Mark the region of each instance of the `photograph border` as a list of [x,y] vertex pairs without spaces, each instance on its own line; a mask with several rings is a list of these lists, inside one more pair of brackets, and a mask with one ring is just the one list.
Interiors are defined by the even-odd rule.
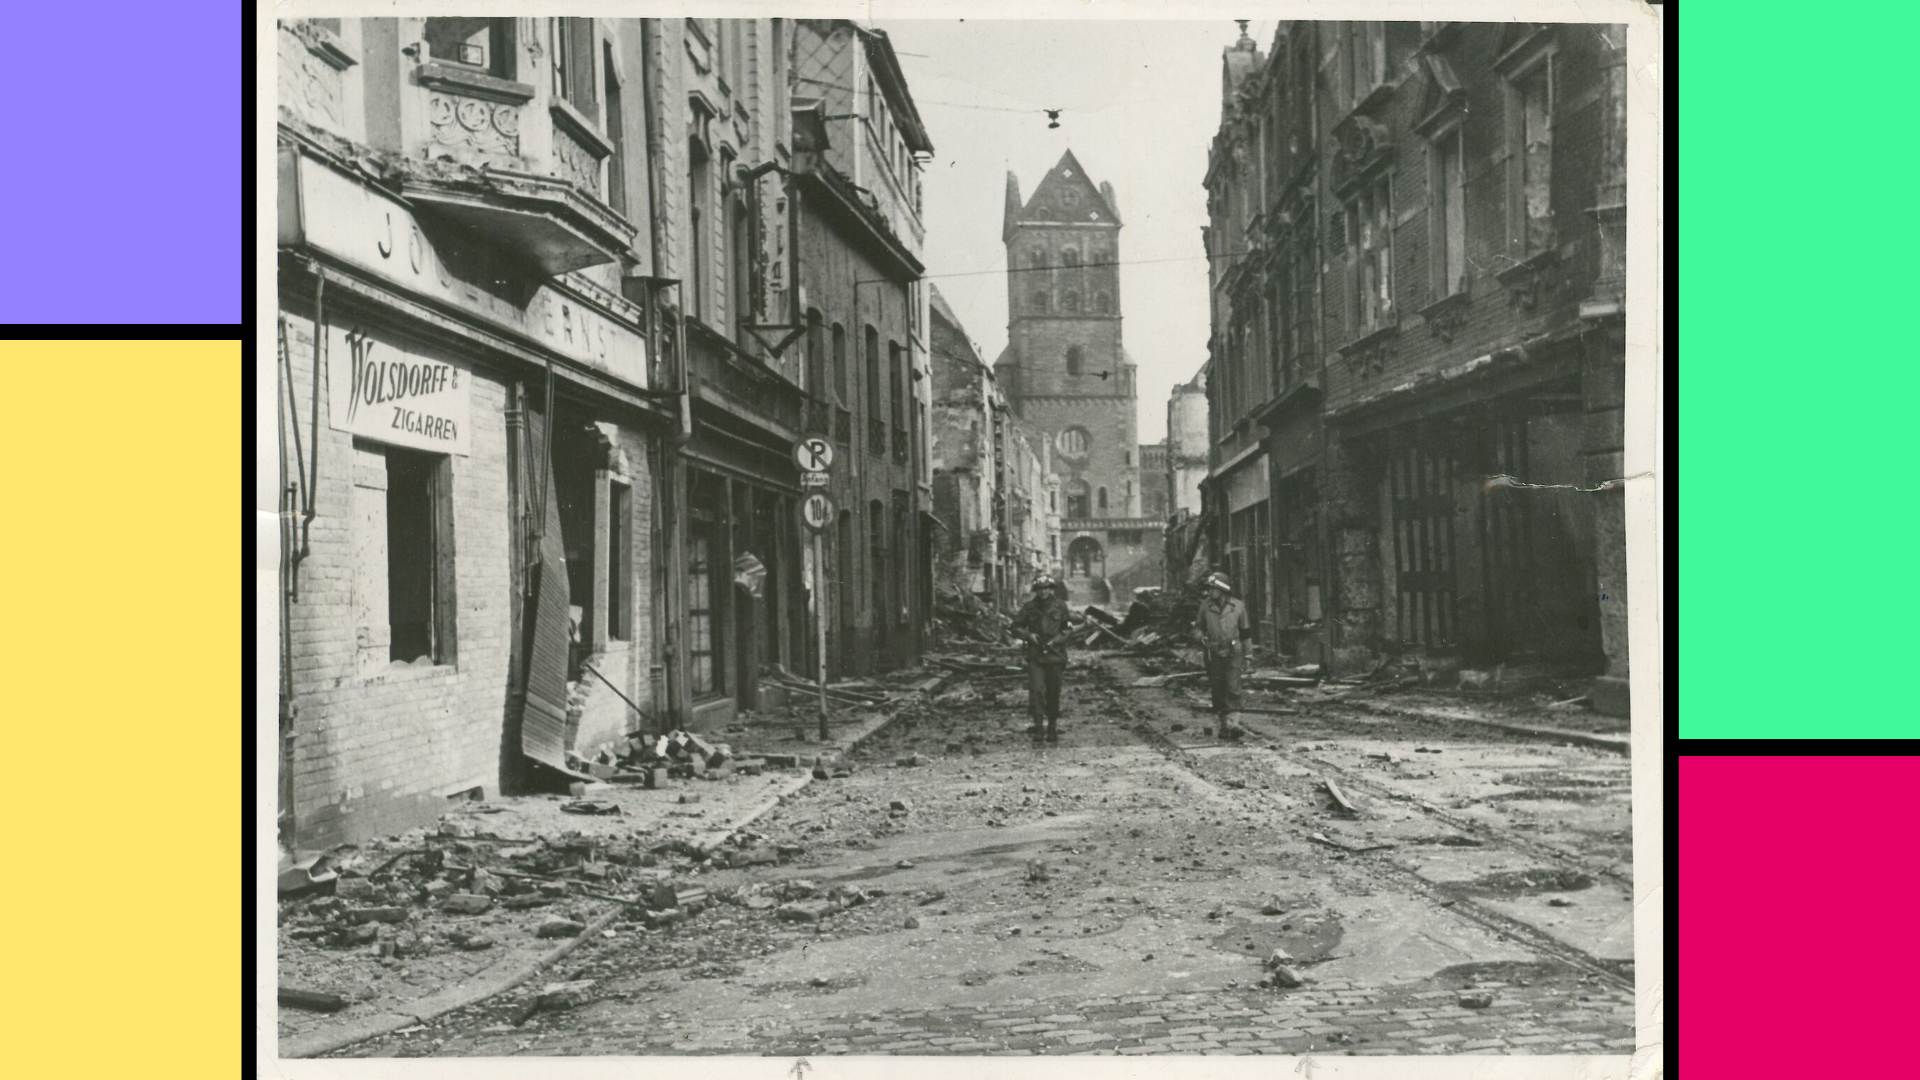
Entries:
[[[1631,728],[1636,1049],[1633,1055],[1479,1056],[1475,1055],[1243,1057],[1044,1055],[1025,1057],[816,1058],[811,1080],[900,1075],[948,1077],[1085,1075],[1404,1077],[1552,1080],[1658,1076],[1664,1049],[1666,687],[1664,625],[1664,339],[1664,11],[1640,0],[1326,0],[1255,11],[1219,0],[1156,3],[1149,0],[932,0],[846,4],[754,2],[666,4],[609,0],[367,3],[285,0],[262,8],[255,39],[257,115],[254,210],[263,238],[256,252],[256,280],[274,282],[276,85],[275,20],[314,15],[376,17],[421,13],[666,17],[694,13],[719,17],[840,17],[881,24],[934,19],[1120,19],[1221,21],[1223,44],[1234,17],[1245,14],[1318,20],[1455,18],[1465,20],[1622,24],[1627,28],[1627,297],[1625,327],[1624,503],[1627,539]],[[794,1060],[776,1057],[285,1059],[277,1057],[276,866],[278,549],[275,430],[261,419],[276,406],[274,287],[256,292],[255,348],[256,522],[255,759],[256,803],[251,824],[259,869],[252,884],[257,930],[252,986],[258,1069],[278,1077],[510,1077],[538,1069],[545,1078],[632,1076],[642,1061],[650,1076],[698,1073],[709,1080],[789,1076]]]

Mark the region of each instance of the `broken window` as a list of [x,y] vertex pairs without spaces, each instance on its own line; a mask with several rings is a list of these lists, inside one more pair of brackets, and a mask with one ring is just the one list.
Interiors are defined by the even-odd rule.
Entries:
[[367,653],[365,667],[372,668],[385,661],[451,663],[454,620],[452,559],[446,456],[356,441],[353,507],[355,519],[355,588],[360,647]]
[[425,22],[424,33],[429,57],[433,62],[453,64],[474,69],[498,78],[509,79],[514,78],[513,55],[513,20],[486,18],[427,18]]
[[608,505],[608,569],[606,602],[607,620],[607,635],[610,640],[625,641],[631,639],[632,566],[631,489],[626,483],[610,482]]
[[864,329],[865,364],[867,384],[867,414],[870,442],[869,452],[876,455],[884,454],[885,433],[884,428],[886,412],[883,396],[885,392],[881,372],[877,330],[868,324]]
[[555,95],[589,118],[599,119],[595,95],[594,48],[594,20],[587,18],[554,18],[549,20],[553,47],[552,67]]
[[908,492],[895,490],[892,494],[893,528],[893,549],[896,553],[895,565],[894,620],[899,625],[906,625],[910,618],[908,598],[911,594],[911,575],[912,560],[907,553],[912,551]]
[[1066,516],[1070,519],[1082,519],[1090,517],[1090,487],[1084,480],[1074,480],[1069,483],[1067,491],[1067,507]]
[[1386,49],[1385,24],[1381,22],[1356,22],[1347,24],[1348,41],[1349,107],[1355,107],[1386,79]]
[[808,393],[816,400],[823,401],[828,399],[822,333],[822,314],[816,309],[809,309],[807,314],[805,347],[806,351],[806,377]]
[[1430,213],[1431,231],[1431,295],[1436,301],[1465,290],[1465,230],[1464,177],[1460,129],[1456,126],[1433,140],[1429,145],[1430,171],[1429,181],[1433,195]]
[[1551,178],[1553,92],[1553,57],[1550,53],[1511,81],[1509,134],[1510,138],[1510,233],[1516,259],[1525,259],[1552,247]]
[[841,407],[849,407],[854,398],[854,393],[851,383],[851,374],[848,366],[846,350],[846,333],[843,325],[837,322],[831,328],[833,379]]
[[904,388],[905,376],[903,351],[898,343],[890,341],[888,345],[889,354],[890,394],[892,406],[892,423],[897,430],[906,429]]
[[709,318],[708,228],[710,220],[710,178],[709,153],[704,142],[696,137],[689,140],[689,170],[688,174],[691,270],[690,313],[697,319],[705,320]]
[[604,64],[607,107],[606,132],[613,148],[608,158],[608,203],[615,211],[625,214],[628,208],[625,187],[625,154],[624,119],[621,87],[615,67],[612,47],[609,43],[604,50]]
[[887,609],[888,577],[885,572],[886,560],[886,539],[885,506],[880,500],[871,500],[868,505],[869,563],[867,578],[871,584],[870,609],[873,614],[873,624],[877,630],[885,625],[885,613]]
[[1379,328],[1391,316],[1391,221],[1389,179],[1383,176],[1371,182],[1346,206],[1346,242],[1349,260],[1349,296],[1350,328],[1357,335]]
[[752,340],[746,326],[757,318],[752,293],[752,229],[745,192],[741,188],[729,199],[727,272],[729,287],[730,316],[734,324],[737,344],[750,347]]
[[691,515],[688,542],[689,581],[685,638],[688,657],[691,693],[696,699],[724,693],[724,634],[716,633],[718,610],[726,583],[724,560],[718,557],[725,549],[723,528],[710,514],[696,512]]

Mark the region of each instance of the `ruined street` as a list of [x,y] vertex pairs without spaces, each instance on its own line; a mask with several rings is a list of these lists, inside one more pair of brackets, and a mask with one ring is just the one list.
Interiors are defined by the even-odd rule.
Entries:
[[[1242,745],[1221,744],[1192,691],[1153,685],[1154,660],[1111,654],[1074,661],[1058,746],[1036,746],[1025,735],[1024,685],[1017,677],[963,676],[911,704],[850,756],[851,775],[810,781],[732,840],[783,853],[780,861],[733,868],[683,867],[710,902],[670,922],[623,911],[550,968],[490,999],[334,1052],[342,1056],[671,1054],[1314,1053],[1621,1053],[1633,1048],[1628,761],[1618,750],[1382,707],[1370,697],[1309,688],[1268,696],[1243,718],[1252,734]],[[672,800],[670,792],[622,790],[624,798]]]

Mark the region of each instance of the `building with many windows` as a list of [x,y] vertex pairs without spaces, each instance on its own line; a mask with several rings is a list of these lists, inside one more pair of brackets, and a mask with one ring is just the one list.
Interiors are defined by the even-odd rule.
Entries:
[[649,575],[660,536],[661,444],[674,431],[675,411],[659,394],[672,377],[651,332],[646,283],[659,264],[647,225],[656,207],[646,177],[648,41],[637,20],[404,18],[290,20],[278,24],[278,354],[283,512],[281,705],[283,840],[308,845],[357,838],[438,815],[449,798],[578,774],[576,753],[638,729],[659,708],[662,600]]
[[1010,412],[990,367],[937,288],[931,288],[931,347],[934,412],[932,452],[936,527],[935,577],[1005,611],[1015,610],[1023,603],[1032,580],[1040,574],[1057,572],[1058,531],[1057,494],[1047,462],[1048,443],[1037,438]]
[[829,671],[862,675],[907,666],[920,656],[931,601],[932,532],[926,328],[919,171],[933,149],[886,34],[844,20],[799,20],[795,24],[793,130],[800,161],[796,168],[797,244],[806,344],[807,431],[834,439],[837,454],[829,484],[838,517],[827,538]]
[[[390,17],[279,22],[278,277],[283,520],[282,819],[286,841],[307,846],[370,835],[436,816],[451,796],[547,786],[584,775],[584,758],[635,733],[714,726],[759,703],[759,677],[773,664],[806,671],[816,659],[794,442],[828,430],[844,452],[833,483],[844,514],[833,536],[834,667],[842,672],[899,666],[918,656],[927,607],[925,314],[918,259],[919,161],[931,150],[884,34],[847,25],[777,20]],[[874,91],[796,108],[795,82],[827,62]],[[859,113],[837,142],[823,137],[827,115]]]
[[1283,650],[1351,669],[1387,652],[1447,653],[1471,664],[1532,658],[1588,665],[1599,674],[1596,703],[1624,710],[1627,667],[1622,493],[1606,482],[1621,475],[1625,105],[1623,30],[1603,25],[1282,22],[1265,53],[1244,33],[1223,55],[1223,116],[1207,172],[1213,311],[1208,387],[1212,460],[1205,490],[1216,560],[1234,568],[1260,624]]

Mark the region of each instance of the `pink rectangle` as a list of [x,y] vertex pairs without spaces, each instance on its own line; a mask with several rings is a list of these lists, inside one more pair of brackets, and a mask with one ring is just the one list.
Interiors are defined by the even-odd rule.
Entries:
[[1895,1076],[1919,1074],[1920,993],[1915,992],[1920,953],[1920,757],[1682,757],[1679,763],[1679,955],[1681,1075],[1699,1077]]

